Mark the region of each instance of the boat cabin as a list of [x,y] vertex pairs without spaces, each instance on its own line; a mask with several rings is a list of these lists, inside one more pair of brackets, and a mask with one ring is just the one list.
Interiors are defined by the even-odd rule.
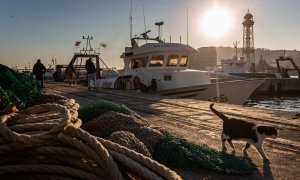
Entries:
[[231,67],[244,68],[244,64],[245,66],[244,62],[240,61],[242,60],[234,59],[225,59],[227,60],[223,60],[221,61],[221,65],[224,69],[225,68]]
[[[139,89],[143,92],[156,91],[188,87],[206,84],[211,84],[209,72],[191,69],[188,69],[189,61],[198,51],[191,47],[191,46],[179,43],[167,43],[162,41],[159,37],[151,38],[146,34],[151,31],[147,31],[141,34],[142,37],[137,37],[131,38],[131,47],[125,47],[125,51],[121,56],[124,61],[124,69],[114,80],[113,78],[98,81],[96,86],[104,88],[124,89],[129,90],[135,90]],[[136,40],[143,40],[147,42],[140,46],[139,46]],[[157,41],[153,43],[148,41]]]
[[131,69],[151,67],[187,67],[188,60],[188,56],[186,55],[171,54],[169,55],[152,55],[151,57],[149,56],[144,56],[133,58],[130,60],[129,64],[129,68]]
[[141,46],[127,47],[126,46],[125,51],[121,56],[124,61],[124,69],[123,74],[118,77],[116,85],[117,89],[139,89],[141,84],[147,87],[151,86],[154,83],[156,87],[154,91],[164,90],[170,88],[176,88],[196,85],[200,83],[203,84],[209,84],[210,80],[209,73],[203,71],[188,69],[189,59],[196,53],[198,53],[198,51],[191,47],[187,45],[176,43],[146,43]]
[[198,52],[189,46],[181,44],[173,43],[148,43],[138,47],[130,48],[126,48],[125,51],[121,57],[124,58],[124,70],[127,71],[133,70],[137,68],[166,68],[187,69],[188,65],[189,57]]

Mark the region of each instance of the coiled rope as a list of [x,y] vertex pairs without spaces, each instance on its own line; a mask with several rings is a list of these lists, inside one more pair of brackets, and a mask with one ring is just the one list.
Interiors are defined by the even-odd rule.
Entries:
[[79,104],[72,99],[60,98],[59,104],[53,103],[40,104],[26,109],[20,112],[14,112],[0,116],[0,154],[1,158],[0,165],[0,179],[18,178],[23,179],[26,177],[32,179],[106,179],[133,179],[137,178],[148,179],[182,179],[175,172],[153,160],[136,152],[112,142],[98,137],[93,136],[80,128],[82,122],[78,117]]

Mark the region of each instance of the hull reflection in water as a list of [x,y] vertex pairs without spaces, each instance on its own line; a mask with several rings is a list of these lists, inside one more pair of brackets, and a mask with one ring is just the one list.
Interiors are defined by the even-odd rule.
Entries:
[[249,106],[254,107],[269,109],[285,111],[290,112],[295,112],[300,113],[300,94],[296,95],[288,96],[269,96],[265,95],[265,96],[252,97],[246,101],[246,102],[245,106]]

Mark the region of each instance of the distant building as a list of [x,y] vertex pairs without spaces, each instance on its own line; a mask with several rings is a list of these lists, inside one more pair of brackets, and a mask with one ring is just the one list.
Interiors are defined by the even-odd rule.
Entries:
[[[231,47],[225,47],[219,46],[221,47],[204,47],[198,48],[199,53],[190,59],[189,67],[195,69],[203,70],[207,70],[207,67],[212,67],[216,66],[217,62],[217,61],[221,61],[223,59],[230,59],[234,57],[235,53],[235,49]],[[266,71],[270,70],[271,67],[266,67],[268,63],[269,64],[274,67],[276,67],[275,59],[280,56],[284,56],[283,55],[285,52],[287,56],[292,56],[294,60],[295,63],[299,66],[300,66],[300,51],[294,50],[273,50],[262,48],[256,48],[255,51],[255,59],[261,59],[260,55],[264,59],[260,62],[256,62],[256,65],[258,65],[259,71]],[[241,53],[242,49],[238,47],[238,57],[240,53]]]
[[212,67],[216,66],[217,62],[217,52],[215,47],[200,47],[202,48],[198,48],[199,53],[194,56],[194,57],[190,59],[189,66],[191,69],[206,70],[207,70],[208,67]]

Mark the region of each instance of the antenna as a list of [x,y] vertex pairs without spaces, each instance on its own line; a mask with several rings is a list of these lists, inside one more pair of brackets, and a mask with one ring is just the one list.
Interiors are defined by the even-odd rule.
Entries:
[[161,26],[165,23],[163,21],[157,22],[154,24],[158,26],[158,38],[159,40],[162,33]]
[[131,0],[131,4],[130,17],[130,39],[132,39],[132,0]]
[[[143,10],[144,24],[144,28],[146,32],[146,27],[145,16],[144,5],[144,1],[142,1],[143,3]],[[148,32],[146,34],[147,37],[145,38],[148,39],[149,38],[147,34]],[[147,44],[147,39],[146,42]],[[150,32],[150,31],[149,30],[149,32]]]
[[146,32],[146,27],[145,16],[144,5],[144,1],[143,4],[143,10],[144,24],[144,29]]
[[170,28],[171,24],[171,20],[170,15],[169,13],[169,33],[171,38],[171,26]]
[[188,44],[188,6],[187,8],[187,46]]
[[93,40],[93,37],[88,35],[87,37],[83,36],[82,39],[85,40],[86,40],[86,46],[85,50],[84,47],[81,51],[80,49],[80,52],[82,55],[82,51],[86,54],[94,54],[95,52],[91,46],[91,42],[89,41]]

